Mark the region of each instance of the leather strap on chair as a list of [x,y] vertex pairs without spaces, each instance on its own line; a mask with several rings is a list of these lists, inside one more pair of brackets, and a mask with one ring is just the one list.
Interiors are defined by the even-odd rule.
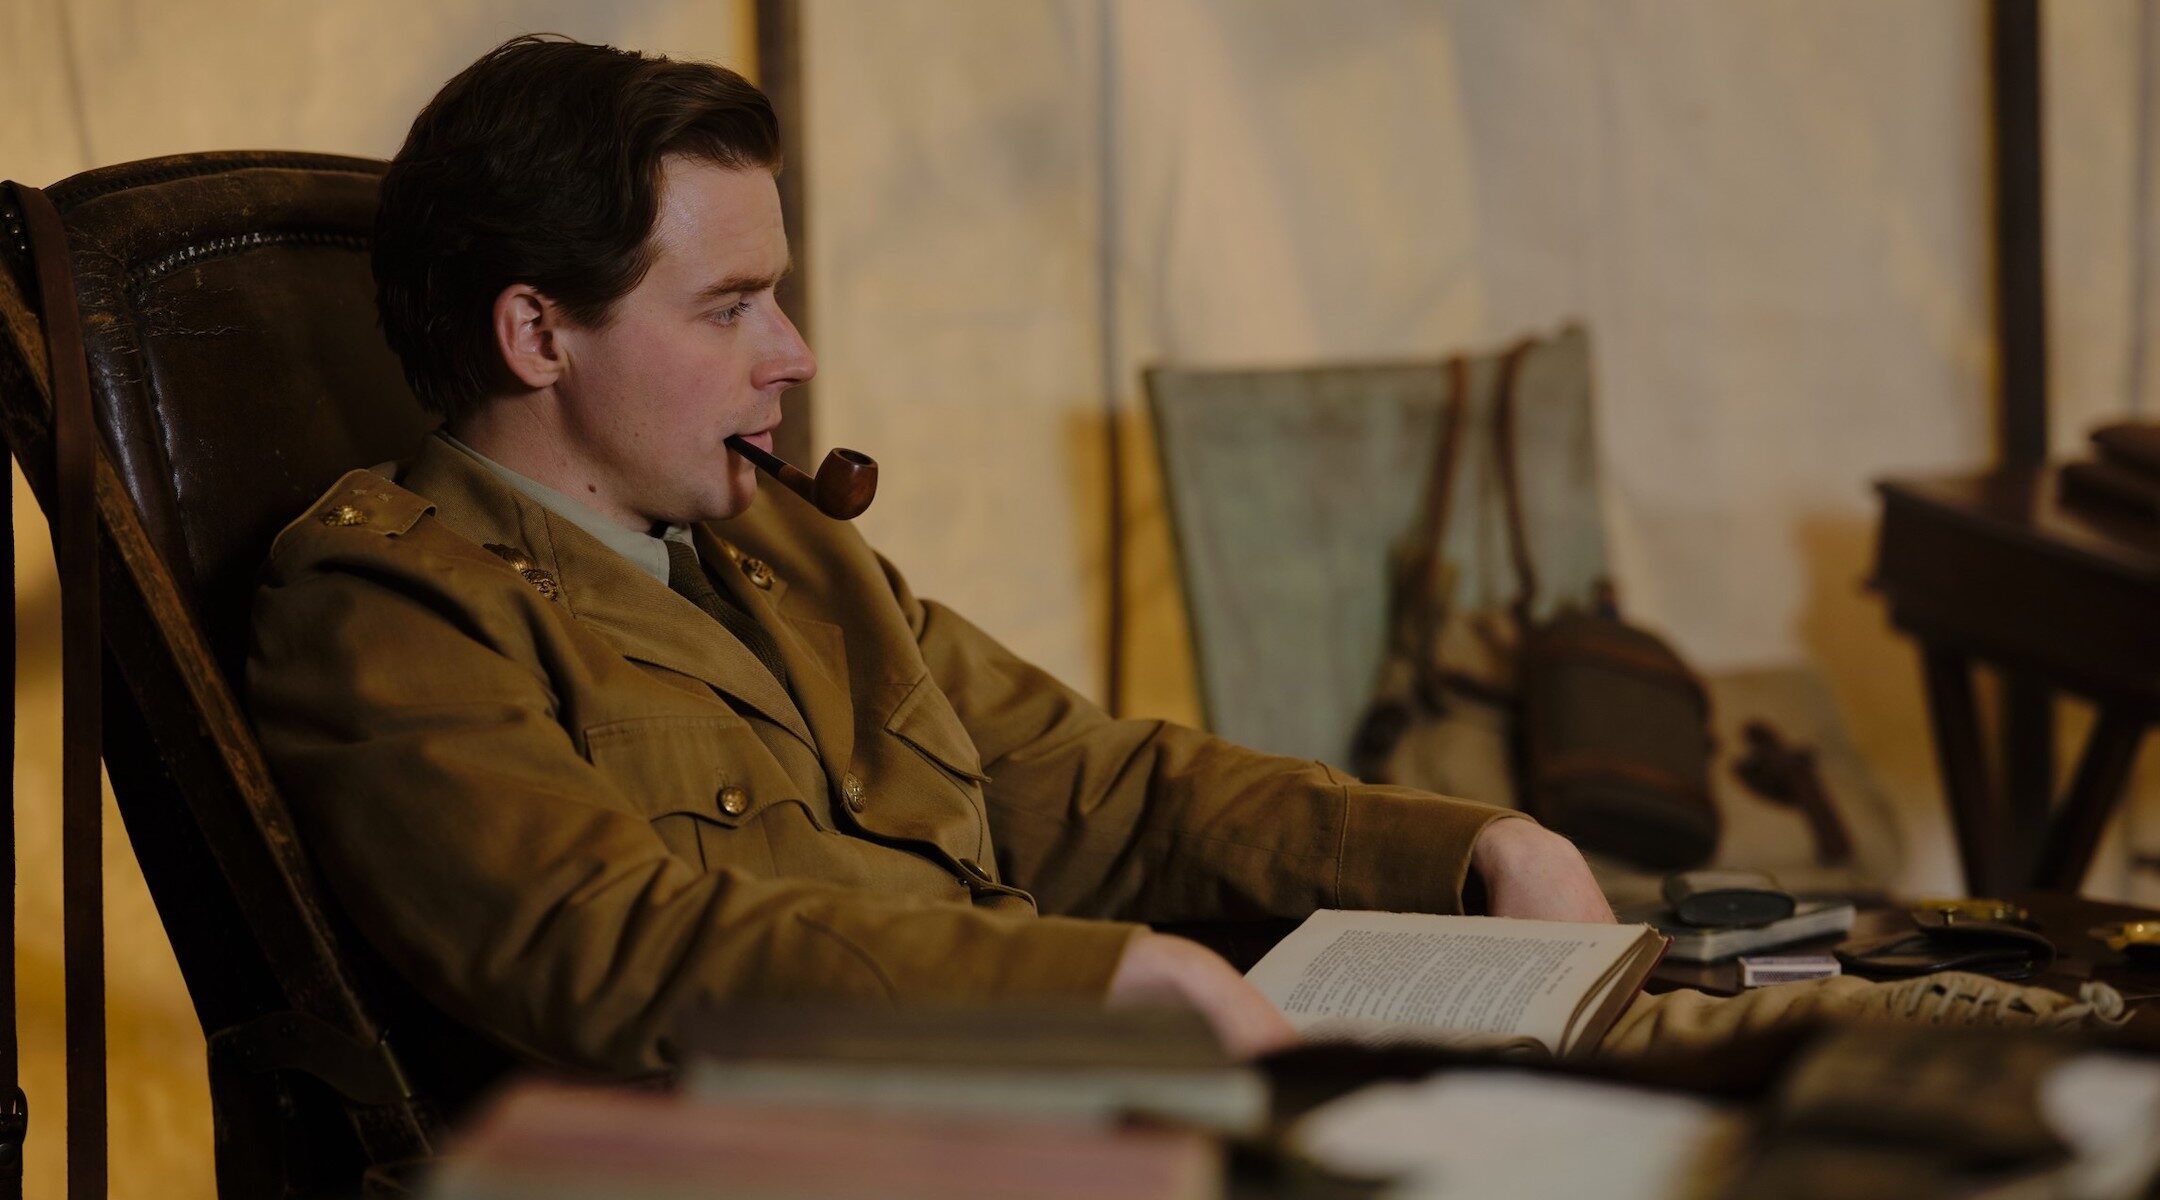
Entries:
[[1460,453],[1470,405],[1468,359],[1458,354],[1446,362],[1450,393],[1441,413],[1441,430],[1435,442],[1436,458],[1427,475],[1421,505],[1417,539],[1409,545],[1412,559],[1400,578],[1400,592],[1391,598],[1391,629],[1407,633],[1411,643],[1397,647],[1411,665],[1417,681],[1417,694],[1429,712],[1439,710],[1444,686],[1439,660],[1439,636],[1453,602],[1450,572],[1443,558],[1445,536],[1455,492]]
[[1500,381],[1494,404],[1493,429],[1496,468],[1502,487],[1510,554],[1519,589],[1510,607],[1520,633],[1527,635],[1533,623],[1537,578],[1528,538],[1515,433],[1518,383],[1525,360],[1538,343],[1529,338],[1510,349],[1503,358]]
[[[1408,585],[1391,610],[1391,627],[1415,630],[1415,644],[1407,647],[1416,680],[1416,695],[1428,714],[1446,710],[1446,695],[1454,693],[1491,705],[1512,705],[1515,696],[1508,690],[1444,663],[1439,643],[1453,606],[1452,568],[1445,559],[1452,509],[1473,402],[1468,358],[1457,354],[1447,361],[1451,397],[1445,410],[1411,547],[1413,566],[1404,574]],[[1509,611],[1521,622],[1528,610],[1534,582],[1530,567],[1519,492],[1513,466],[1512,395],[1522,360],[1536,343],[1526,340],[1508,353],[1502,363],[1493,419],[1493,448],[1502,485],[1510,548],[1520,587]]]
[[[57,211],[41,190],[11,182],[35,266],[53,402],[55,481],[52,532],[62,600],[62,872],[66,1034],[67,1194],[71,1200],[102,1200],[107,1189],[102,866],[101,711],[101,647],[94,482],[97,435],[67,239]],[[21,1194],[19,1139],[13,1167],[9,1200]],[[13,1085],[18,1067],[11,1033],[8,1039],[7,1084]],[[12,559],[13,536],[10,522],[1,548]],[[14,997],[10,993],[8,1016],[11,1029]],[[6,934],[12,956],[12,925]]]
[[[15,591],[12,478],[0,479],[0,777],[6,804],[0,811],[0,1196],[20,1200],[22,1193],[23,1145],[27,1130],[27,1103],[20,1085],[14,952],[16,865],[13,793],[15,749]],[[10,457],[4,445],[0,445],[0,466]]]

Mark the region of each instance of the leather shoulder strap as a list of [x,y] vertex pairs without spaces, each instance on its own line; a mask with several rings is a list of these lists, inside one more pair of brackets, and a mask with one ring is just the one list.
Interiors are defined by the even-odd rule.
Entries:
[[1430,545],[1436,554],[1441,553],[1454,493],[1462,438],[1470,402],[1468,386],[1468,360],[1457,354],[1446,361],[1449,394],[1442,408],[1441,423],[1433,444],[1433,461],[1427,474],[1420,519],[1421,544]]
[[1496,470],[1501,481],[1510,553],[1519,589],[1510,607],[1520,632],[1527,634],[1531,628],[1538,584],[1528,534],[1521,481],[1516,429],[1518,384],[1524,363],[1537,343],[1528,338],[1508,350],[1502,360],[1492,422]]
[[1433,461],[1428,472],[1417,533],[1410,543],[1414,557],[1403,582],[1406,594],[1398,597],[1398,622],[1414,632],[1415,645],[1408,647],[1410,661],[1422,675],[1436,666],[1439,633],[1453,600],[1451,570],[1446,559],[1446,544],[1464,436],[1471,406],[1468,359],[1458,354],[1446,362],[1449,390],[1433,445]]

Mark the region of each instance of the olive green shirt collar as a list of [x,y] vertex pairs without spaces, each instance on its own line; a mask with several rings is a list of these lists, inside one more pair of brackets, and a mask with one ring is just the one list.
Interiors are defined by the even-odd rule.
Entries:
[[434,434],[450,446],[467,455],[511,487],[559,517],[569,521],[608,548],[620,554],[665,585],[670,578],[670,559],[665,542],[678,541],[695,546],[688,525],[669,525],[657,536],[629,529],[574,498],[515,471],[472,448],[441,428]]

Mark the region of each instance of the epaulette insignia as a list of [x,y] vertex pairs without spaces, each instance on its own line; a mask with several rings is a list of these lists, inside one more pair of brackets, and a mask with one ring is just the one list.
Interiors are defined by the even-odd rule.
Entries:
[[369,533],[387,536],[398,536],[408,531],[432,506],[424,498],[404,490],[369,469],[350,471],[319,498],[310,514],[314,522],[329,528],[365,529]]
[[510,546],[498,543],[488,543],[484,548],[502,558],[545,598],[554,601],[559,597],[559,584],[552,574],[536,565],[526,553]]

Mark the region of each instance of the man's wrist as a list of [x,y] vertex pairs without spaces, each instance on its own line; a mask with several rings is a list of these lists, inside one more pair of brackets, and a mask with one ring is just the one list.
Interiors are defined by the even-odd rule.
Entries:
[[1489,915],[1558,920],[1610,922],[1613,918],[1611,909],[1580,851],[1565,837],[1531,821],[1494,821],[1481,832],[1471,851],[1471,873],[1482,884]]
[[1474,879],[1488,883],[1497,875],[1503,873],[1526,853],[1534,853],[1537,844],[1553,836],[1535,821],[1522,814],[1511,814],[1492,821],[1480,831],[1471,848],[1471,872]]
[[1492,911],[1493,882],[1505,876],[1517,837],[1510,827],[1536,827],[1535,822],[1520,814],[1509,814],[1491,821],[1481,829],[1472,844],[1468,864],[1459,892],[1460,911],[1467,915],[1489,915]]

